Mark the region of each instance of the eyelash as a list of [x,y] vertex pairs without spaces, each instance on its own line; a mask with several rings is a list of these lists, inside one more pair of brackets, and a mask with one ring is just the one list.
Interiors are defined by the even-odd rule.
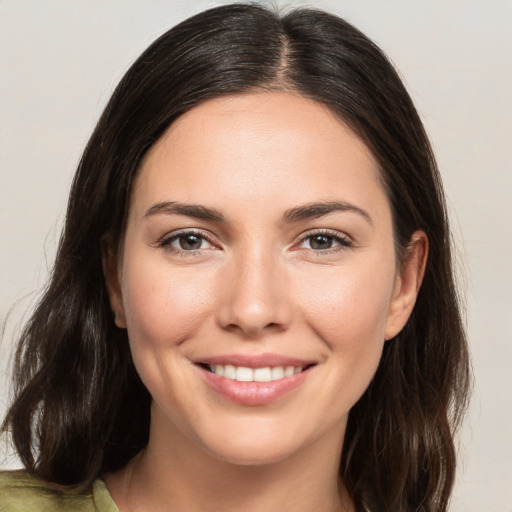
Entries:
[[339,232],[326,229],[321,229],[308,233],[300,239],[299,244],[294,245],[302,245],[305,241],[310,240],[316,237],[323,236],[327,238],[332,239],[332,241],[337,242],[339,245],[322,250],[309,249],[319,256],[330,254],[352,248],[354,244],[351,238]]
[[196,236],[200,239],[208,242],[209,244],[214,245],[213,241],[211,239],[207,234],[199,230],[190,229],[176,233],[175,233],[160,240],[157,244],[158,248],[168,251],[181,256],[191,256],[198,255],[202,249],[186,250],[177,248],[172,246],[173,242],[191,235]]
[[[320,256],[352,248],[354,244],[349,237],[338,232],[326,229],[321,229],[306,234],[302,236],[298,243],[294,244],[294,247],[300,246],[308,240],[312,240],[314,237],[325,236],[340,245],[321,250],[307,249]],[[203,249],[184,250],[172,246],[172,243],[178,240],[182,237],[186,237],[192,235],[206,241],[213,246],[215,245],[209,236],[204,231],[189,229],[171,235],[162,239],[156,244],[158,248],[168,251],[181,256],[194,256],[199,254]]]

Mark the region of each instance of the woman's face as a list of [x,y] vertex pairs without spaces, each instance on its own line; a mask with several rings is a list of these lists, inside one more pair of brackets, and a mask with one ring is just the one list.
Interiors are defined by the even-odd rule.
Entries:
[[377,368],[385,340],[394,336],[403,326],[414,304],[424,248],[401,269],[397,269],[393,240],[391,212],[373,155],[357,136],[320,104],[291,94],[268,92],[210,100],[184,114],[149,151],[134,183],[124,243],[117,270],[107,277],[112,306],[118,315],[118,326],[127,328],[135,365],[153,398],[152,435],[183,442],[223,460],[244,464],[279,461],[323,441],[340,448],[349,411],[366,389]]

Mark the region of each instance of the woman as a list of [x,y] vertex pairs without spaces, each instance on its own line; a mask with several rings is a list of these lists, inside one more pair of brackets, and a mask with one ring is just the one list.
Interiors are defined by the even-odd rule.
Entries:
[[449,231],[440,179],[428,140],[407,92],[383,53],[355,28],[337,17],[313,10],[294,10],[282,17],[258,6],[233,5],[212,9],[187,20],[160,37],[131,67],[114,93],[85,150],[72,187],[64,231],[49,287],[22,335],[18,352],[16,397],[4,421],[28,472],[1,476],[0,510],[60,508],[64,510],[237,510],[446,511],[455,472],[454,434],[467,401],[468,359],[451,266]]

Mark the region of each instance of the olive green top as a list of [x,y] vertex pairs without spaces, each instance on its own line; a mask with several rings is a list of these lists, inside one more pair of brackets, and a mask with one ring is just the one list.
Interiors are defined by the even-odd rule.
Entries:
[[102,479],[98,479],[89,487],[80,491],[67,491],[59,490],[50,484],[29,475],[23,471],[12,471],[8,472],[0,472],[0,512],[120,512],[110,495]]

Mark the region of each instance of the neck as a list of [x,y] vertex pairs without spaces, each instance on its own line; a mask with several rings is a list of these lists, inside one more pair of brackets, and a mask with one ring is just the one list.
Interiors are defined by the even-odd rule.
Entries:
[[350,501],[339,481],[338,470],[342,444],[343,432],[331,432],[311,445],[283,460],[266,464],[242,465],[224,461],[204,451],[178,431],[165,435],[152,429],[148,446],[124,468],[120,472],[105,476],[106,483],[121,512],[165,511],[170,512],[186,510],[190,512],[222,511],[231,512],[243,510],[247,512],[289,511],[298,512],[346,512],[353,511]]

